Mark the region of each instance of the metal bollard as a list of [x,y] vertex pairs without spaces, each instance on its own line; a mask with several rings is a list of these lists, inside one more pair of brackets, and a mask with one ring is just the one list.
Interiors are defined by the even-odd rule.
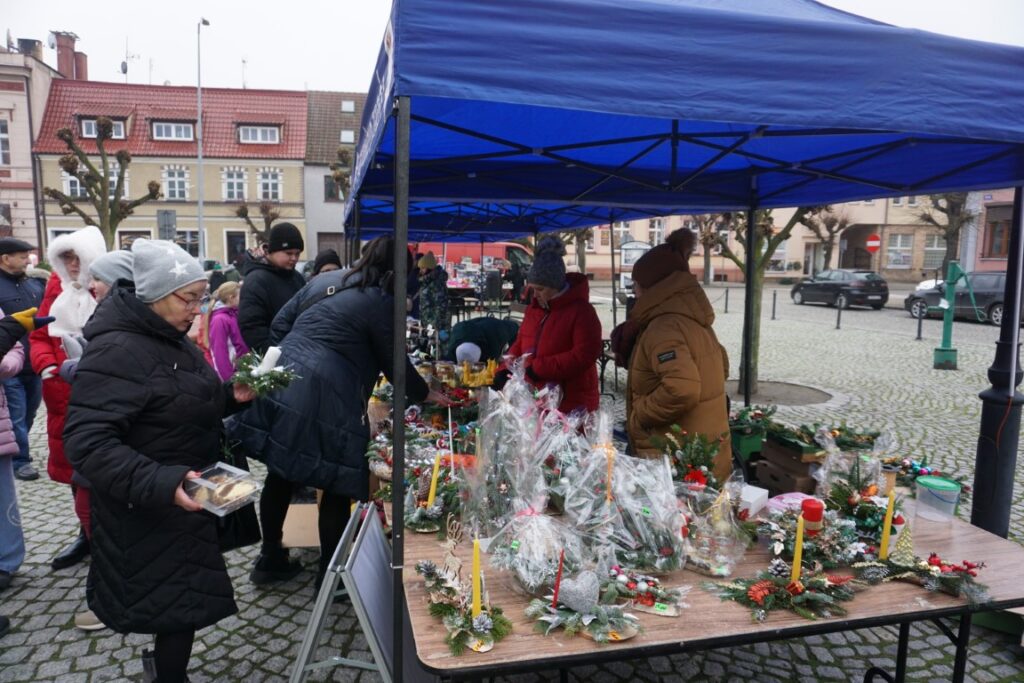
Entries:
[[777,290],[773,290],[772,312],[771,316],[771,320],[776,320],[776,314],[777,294]]
[[916,340],[922,340],[922,334],[923,320],[925,316],[921,315],[923,316],[918,317],[917,324],[917,333]]
[[727,287],[725,294],[724,309],[724,313],[728,313],[729,299],[729,291],[730,291]]
[[837,313],[836,328],[837,330],[841,329],[841,323],[842,307],[837,304]]

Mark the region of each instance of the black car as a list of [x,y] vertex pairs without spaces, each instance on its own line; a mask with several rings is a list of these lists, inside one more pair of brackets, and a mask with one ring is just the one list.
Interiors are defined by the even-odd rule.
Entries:
[[[1006,272],[971,272],[954,284],[954,317],[981,322],[989,322],[997,326],[1001,324],[1003,313],[1003,302],[1006,280]],[[941,317],[944,309],[940,308],[940,303],[946,296],[946,283],[938,283],[933,287],[914,291],[904,300],[904,308],[915,318],[927,316]]]
[[867,306],[877,310],[883,308],[889,297],[888,285],[885,279],[875,272],[863,270],[833,269],[820,272],[795,284],[791,291],[792,301],[797,304],[812,303],[822,303],[847,309],[850,305]]

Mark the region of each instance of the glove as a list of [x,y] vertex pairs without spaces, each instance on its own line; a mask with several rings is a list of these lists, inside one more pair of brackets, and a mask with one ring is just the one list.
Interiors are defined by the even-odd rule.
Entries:
[[491,387],[496,390],[501,391],[507,383],[511,377],[511,371],[507,369],[503,369],[495,374]]
[[18,321],[27,332],[31,332],[47,325],[55,320],[53,316],[38,317],[34,316],[38,309],[33,307],[28,309],[11,314],[11,317]]
[[84,353],[88,343],[81,335],[62,335],[63,348],[68,359],[79,359]]
[[78,358],[69,358],[62,363],[59,372],[59,377],[69,384],[73,383],[75,375],[80,359]]
[[46,380],[54,378],[58,376],[58,369],[56,365],[46,366],[40,373],[41,380]]

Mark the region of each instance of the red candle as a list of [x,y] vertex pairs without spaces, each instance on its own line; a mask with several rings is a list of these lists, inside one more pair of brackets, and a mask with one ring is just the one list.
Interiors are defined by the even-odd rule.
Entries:
[[822,528],[823,521],[824,506],[823,502],[814,498],[803,499],[801,506],[803,515],[805,520],[805,534],[810,537],[817,535]]
[[564,548],[560,553],[558,568],[554,587],[552,605],[552,609],[557,609],[558,597],[560,585],[562,577],[564,558]]

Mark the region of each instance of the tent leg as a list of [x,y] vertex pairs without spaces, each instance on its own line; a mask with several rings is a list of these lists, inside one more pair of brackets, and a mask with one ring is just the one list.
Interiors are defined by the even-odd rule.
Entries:
[[742,350],[741,369],[742,387],[745,407],[751,405],[752,382],[751,373],[753,357],[752,341],[754,318],[753,314],[754,306],[752,287],[754,277],[755,225],[755,218],[756,206],[752,203],[748,210],[745,240],[745,283],[744,320],[742,338]]
[[349,246],[349,266],[359,258],[360,254],[361,224],[360,214],[361,212],[361,202],[359,197],[357,196],[354,203],[355,208],[354,225],[354,239]]
[[1020,344],[1020,322],[1024,265],[1024,221],[1022,217],[1022,186],[1015,189],[1004,298],[1003,317],[994,361],[987,373],[992,386],[980,394],[983,405],[976,457],[971,523],[994,534],[1006,538],[1008,533],[1020,432],[1021,412],[1024,396],[1015,390],[1022,380],[1019,354]]
[[614,211],[609,213],[609,227],[611,231],[611,256],[610,260],[611,276],[611,281],[613,329],[618,326],[617,317],[617,286],[615,266],[615,253],[616,249]]
[[[410,99],[404,96],[396,97],[395,181],[394,272],[393,368],[392,375],[394,415],[403,416],[406,408],[406,324],[409,187],[410,128]],[[404,597],[403,580],[404,550],[404,429],[395,429],[393,435],[392,553],[394,623],[392,665],[391,670],[393,682],[401,683],[403,676]]]

